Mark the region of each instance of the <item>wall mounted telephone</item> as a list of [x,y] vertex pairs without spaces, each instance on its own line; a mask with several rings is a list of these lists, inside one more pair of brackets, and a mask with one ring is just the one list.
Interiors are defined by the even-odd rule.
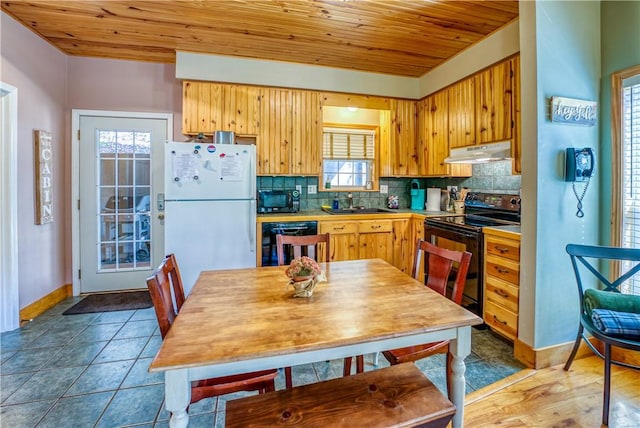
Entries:
[[[573,191],[578,202],[576,216],[580,218],[584,217],[584,213],[582,210],[582,201],[585,195],[591,178],[595,173],[595,155],[593,149],[588,148],[567,148],[565,159],[565,181],[573,183]],[[584,186],[580,195],[576,189],[576,182],[584,182]]]
[[578,149],[574,148],[567,148],[566,153],[565,181],[577,181],[582,182],[587,181],[594,175],[595,169],[595,156],[593,150],[587,147],[587,148]]

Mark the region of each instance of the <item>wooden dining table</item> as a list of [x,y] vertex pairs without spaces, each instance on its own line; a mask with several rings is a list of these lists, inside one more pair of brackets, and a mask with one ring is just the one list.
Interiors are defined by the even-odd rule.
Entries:
[[457,410],[453,420],[453,427],[462,427],[465,390],[465,358],[471,351],[471,325],[483,323],[479,317],[447,299],[380,258],[320,264],[328,281],[318,283],[312,296],[308,298],[296,298],[285,274],[286,267],[264,267],[228,270],[203,271],[200,275],[150,366],[150,372],[165,372],[165,407],[171,414],[170,427],[187,427],[189,418],[187,408],[190,401],[190,381],[247,372],[324,361],[449,339],[453,359],[450,398]]

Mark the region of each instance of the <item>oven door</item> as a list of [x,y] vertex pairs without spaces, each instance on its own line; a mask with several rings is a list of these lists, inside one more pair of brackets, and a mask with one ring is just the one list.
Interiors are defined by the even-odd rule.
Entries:
[[482,317],[483,293],[482,287],[483,267],[482,253],[483,249],[482,235],[481,231],[476,231],[460,228],[456,228],[451,226],[443,227],[425,222],[425,239],[435,245],[453,250],[470,252],[472,256],[463,294],[463,299],[462,306],[478,315]]

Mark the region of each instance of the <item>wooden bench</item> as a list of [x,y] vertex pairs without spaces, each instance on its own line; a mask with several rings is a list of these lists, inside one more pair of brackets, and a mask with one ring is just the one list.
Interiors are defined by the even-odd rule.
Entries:
[[226,405],[226,427],[269,427],[279,425],[313,427],[446,427],[457,409],[422,373],[413,363],[405,363],[386,368],[299,387],[228,401]]

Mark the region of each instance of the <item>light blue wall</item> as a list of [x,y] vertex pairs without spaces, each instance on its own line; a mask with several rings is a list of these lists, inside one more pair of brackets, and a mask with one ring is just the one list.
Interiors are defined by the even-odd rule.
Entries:
[[611,140],[611,73],[619,71],[640,64],[640,1],[603,1],[601,10],[602,52],[602,77],[601,88],[602,92],[600,114],[602,119],[601,126],[601,149],[599,155],[602,167],[600,177],[601,187],[604,191],[601,208],[601,243],[609,246],[611,237],[609,224],[608,220],[611,214],[611,198],[606,190],[612,188],[612,181],[611,170],[607,167],[612,165]]
[[520,340],[536,349],[574,340],[577,325],[578,305],[576,288],[568,257],[564,249],[567,243],[599,243],[600,195],[598,181],[593,179],[583,201],[585,216],[581,218],[576,217],[576,201],[571,184],[564,182],[564,152],[567,147],[590,147],[599,150],[598,127],[579,126],[553,123],[549,120],[550,97],[556,96],[599,101],[600,69],[600,3],[587,1],[539,1],[520,3],[521,44],[523,102],[522,110],[523,154],[522,165],[523,227],[521,292],[519,332]]

